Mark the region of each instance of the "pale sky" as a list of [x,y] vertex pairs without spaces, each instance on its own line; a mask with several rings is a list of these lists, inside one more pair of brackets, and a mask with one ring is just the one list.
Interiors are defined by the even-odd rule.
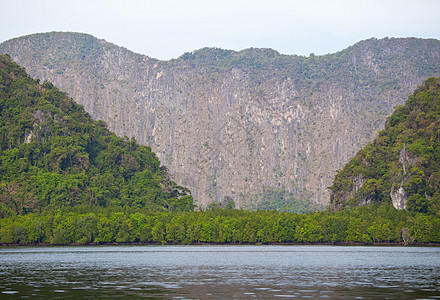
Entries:
[[1,13],[0,22],[0,43],[15,37],[41,32],[64,31],[88,33],[129,50],[160,59],[170,59],[204,47],[217,47],[225,49],[240,50],[253,47],[274,49],[284,54],[295,54],[307,56],[311,53],[319,55],[340,51],[359,41],[373,37],[415,37],[440,39],[440,0],[294,0],[272,0],[268,1],[256,0],[158,0],[154,1],[144,0],[0,0]]

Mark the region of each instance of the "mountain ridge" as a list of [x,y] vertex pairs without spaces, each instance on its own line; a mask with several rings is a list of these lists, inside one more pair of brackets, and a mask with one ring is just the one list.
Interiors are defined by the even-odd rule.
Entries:
[[205,48],[184,54],[176,59],[161,61],[138,54],[90,36],[66,33],[48,33],[20,38],[0,44],[0,52],[7,53],[27,69],[33,77],[50,80],[58,87],[67,92],[95,118],[102,119],[119,135],[133,136],[141,143],[152,147],[178,184],[189,187],[198,204],[204,206],[213,201],[218,202],[231,198],[241,207],[254,207],[260,202],[283,190],[295,201],[304,200],[323,205],[328,204],[329,196],[327,189],[333,179],[334,170],[339,169],[384,126],[386,117],[427,77],[439,75],[440,65],[440,42],[436,40],[415,39],[368,39],[333,54],[308,57],[282,54],[270,49],[248,49],[240,51]]

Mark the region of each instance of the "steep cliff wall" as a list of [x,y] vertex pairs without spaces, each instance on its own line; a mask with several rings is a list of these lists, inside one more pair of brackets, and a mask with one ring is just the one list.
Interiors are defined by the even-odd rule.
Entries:
[[406,96],[427,77],[440,74],[440,42],[436,40],[400,39],[366,40],[335,54],[305,57],[282,55],[271,49],[248,49],[239,52],[208,48],[185,54],[175,60],[161,61],[133,53],[125,49],[88,35],[72,33],[45,33],[18,38],[0,44],[0,53],[8,53],[34,77],[50,80],[58,87],[67,92],[95,118],[104,120],[115,133],[135,138],[141,143],[151,146],[158,155],[162,163],[168,167],[176,182],[189,188],[198,204],[203,205],[230,197],[242,208],[256,203],[265,187],[283,188],[294,193],[299,198],[306,198],[315,203],[327,204],[329,199],[327,188],[331,183],[335,170],[340,168],[363,146],[373,139],[375,132],[382,128],[386,118],[397,104],[402,104]]

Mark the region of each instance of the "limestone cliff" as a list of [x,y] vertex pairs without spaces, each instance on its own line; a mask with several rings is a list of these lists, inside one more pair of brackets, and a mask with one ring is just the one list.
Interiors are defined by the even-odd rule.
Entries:
[[95,118],[104,120],[115,133],[135,138],[141,143],[152,147],[178,184],[189,187],[199,206],[231,197],[240,208],[255,205],[265,188],[283,188],[293,193],[299,198],[306,198],[318,204],[327,204],[329,197],[327,188],[331,183],[335,170],[340,168],[383,127],[386,118],[397,104],[402,104],[404,97],[427,77],[440,74],[440,41],[413,38],[401,39],[366,40],[335,54],[305,57],[282,55],[271,49],[249,49],[238,52],[212,48],[201,49],[169,61],[161,61],[144,56],[84,34],[55,32],[21,37],[0,44],[0,53],[7,53],[33,76],[44,80],[48,79],[61,89],[67,92]]

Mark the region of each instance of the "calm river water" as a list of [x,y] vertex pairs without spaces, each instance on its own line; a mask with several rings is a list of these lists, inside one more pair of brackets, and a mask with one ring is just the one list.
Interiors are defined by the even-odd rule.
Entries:
[[174,299],[276,299],[280,298],[381,299],[440,299],[440,248],[420,247],[349,247],[327,246],[88,246],[82,247],[12,247],[0,248],[0,299],[17,298],[123,298]]

